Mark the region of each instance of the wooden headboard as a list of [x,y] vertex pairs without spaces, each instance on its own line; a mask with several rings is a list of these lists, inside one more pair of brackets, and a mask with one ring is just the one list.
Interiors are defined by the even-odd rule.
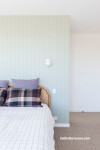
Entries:
[[[44,87],[40,85],[39,84],[39,88],[42,88],[41,95],[40,100],[41,98],[41,102],[45,104],[50,108],[50,94],[48,90]],[[14,87],[12,85],[8,85],[8,87]]]

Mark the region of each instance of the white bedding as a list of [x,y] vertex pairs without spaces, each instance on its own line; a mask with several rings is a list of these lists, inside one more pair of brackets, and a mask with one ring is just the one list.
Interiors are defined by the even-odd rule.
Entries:
[[48,107],[47,107],[44,103],[42,108],[26,107],[0,107],[0,150],[54,150],[54,138],[53,140],[54,133],[54,129],[53,131],[54,125],[54,120]]

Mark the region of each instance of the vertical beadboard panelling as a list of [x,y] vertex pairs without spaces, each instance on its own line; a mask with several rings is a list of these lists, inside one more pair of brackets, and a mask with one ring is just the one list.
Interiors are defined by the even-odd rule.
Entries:
[[[0,80],[5,79],[7,79],[11,81],[12,78],[20,78],[29,79],[37,77],[40,77],[40,83],[48,88],[51,94],[51,108],[53,115],[57,116],[58,118],[57,122],[60,123],[68,123],[69,121],[69,85],[69,29],[69,17],[67,16],[0,16],[0,67],[1,71],[0,76]],[[45,64],[45,58],[50,57],[52,61],[52,65],[50,67],[46,67]],[[52,91],[53,87],[57,89],[57,93],[53,96]]]

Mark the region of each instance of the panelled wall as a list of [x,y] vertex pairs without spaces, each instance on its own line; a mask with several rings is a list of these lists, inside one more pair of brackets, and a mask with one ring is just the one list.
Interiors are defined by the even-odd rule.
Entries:
[[[57,123],[68,123],[69,121],[69,29],[70,31],[69,24],[69,17],[67,16],[0,16],[0,80],[5,79],[7,79],[11,81],[12,78],[21,79],[29,79],[39,77],[40,79],[40,84],[45,86],[46,87],[47,87],[50,92],[51,96],[51,108],[53,115],[58,117]],[[49,57],[50,59],[51,58],[52,64],[49,68],[45,64],[45,59]],[[56,88],[56,94],[53,94],[52,91],[53,88]]]

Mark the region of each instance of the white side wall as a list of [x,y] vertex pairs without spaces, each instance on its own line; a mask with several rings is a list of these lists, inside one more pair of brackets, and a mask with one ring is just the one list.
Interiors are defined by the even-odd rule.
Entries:
[[71,37],[71,58],[70,67],[71,65],[70,84],[70,111],[100,111],[100,34],[72,34]]

